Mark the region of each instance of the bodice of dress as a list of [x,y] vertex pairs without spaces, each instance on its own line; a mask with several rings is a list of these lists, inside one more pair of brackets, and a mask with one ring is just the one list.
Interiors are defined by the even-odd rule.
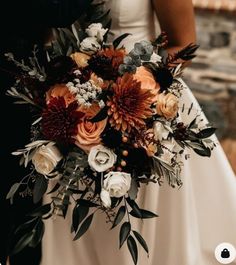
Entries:
[[132,48],[132,45],[136,42],[143,40],[149,40],[156,37],[158,30],[157,23],[155,23],[155,18],[154,11],[151,0],[107,0],[106,5],[111,10],[110,14],[112,19],[111,34],[112,32],[114,38],[124,33],[128,33],[133,34],[124,40],[123,44],[124,44],[128,50]]

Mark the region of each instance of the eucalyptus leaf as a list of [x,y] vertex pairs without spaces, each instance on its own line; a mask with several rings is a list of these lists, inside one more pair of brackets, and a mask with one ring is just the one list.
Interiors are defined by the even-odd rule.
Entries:
[[130,222],[124,222],[121,227],[120,230],[120,236],[119,234],[120,242],[120,249],[128,237],[130,233],[131,229],[131,225]]

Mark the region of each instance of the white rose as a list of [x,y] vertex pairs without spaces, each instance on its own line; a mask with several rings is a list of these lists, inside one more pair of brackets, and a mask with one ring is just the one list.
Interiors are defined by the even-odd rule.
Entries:
[[167,138],[169,134],[169,131],[165,128],[161,122],[156,121],[153,126],[155,139],[161,141],[164,139],[168,139]]
[[43,175],[47,175],[51,173],[55,168],[58,163],[62,158],[62,156],[58,149],[54,144],[55,143],[48,143],[50,144],[40,146],[35,152],[32,158],[32,162],[37,172],[43,174]]
[[86,53],[88,54],[92,54],[96,52],[101,49],[101,46],[96,39],[97,38],[92,37],[88,37],[84,39],[80,44],[80,49],[81,51]]
[[104,189],[103,188],[100,194],[100,197],[103,205],[104,207],[109,208],[111,207],[111,200],[110,195],[108,191]]
[[129,190],[131,186],[131,176],[129,173],[119,172],[110,172],[104,176],[104,180],[103,187],[105,190],[109,192],[110,197],[114,197],[118,198],[124,196]]
[[98,42],[102,42],[103,40],[103,38],[106,33],[108,29],[105,29],[103,28],[101,23],[93,23],[86,29],[86,33],[87,33],[89,37],[96,37],[98,41]]
[[91,168],[96,171],[99,172],[103,172],[112,167],[116,161],[117,157],[115,153],[112,150],[105,147],[101,145],[97,145],[93,147],[90,150],[88,157],[88,162]]

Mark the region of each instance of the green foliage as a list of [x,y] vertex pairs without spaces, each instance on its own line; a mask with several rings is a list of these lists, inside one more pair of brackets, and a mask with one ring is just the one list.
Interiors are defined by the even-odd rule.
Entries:
[[127,239],[131,231],[131,226],[130,222],[124,222],[121,227],[120,230],[120,234],[119,239],[120,237],[120,249],[124,243]]
[[121,206],[118,211],[112,226],[112,228],[116,227],[122,220],[124,218],[126,211],[126,210],[125,206]]
[[78,240],[89,228],[92,222],[94,214],[93,213],[89,215],[81,225],[76,234],[74,238],[74,240]]

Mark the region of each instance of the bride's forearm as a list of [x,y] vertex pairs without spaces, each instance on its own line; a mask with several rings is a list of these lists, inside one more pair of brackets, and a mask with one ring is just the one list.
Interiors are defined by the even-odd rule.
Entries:
[[196,43],[195,21],[192,0],[164,0],[166,1],[160,0],[152,0],[154,9],[156,13],[160,25],[161,31],[166,32],[168,40],[168,44],[169,46],[168,50],[171,54],[183,48],[191,43]]

